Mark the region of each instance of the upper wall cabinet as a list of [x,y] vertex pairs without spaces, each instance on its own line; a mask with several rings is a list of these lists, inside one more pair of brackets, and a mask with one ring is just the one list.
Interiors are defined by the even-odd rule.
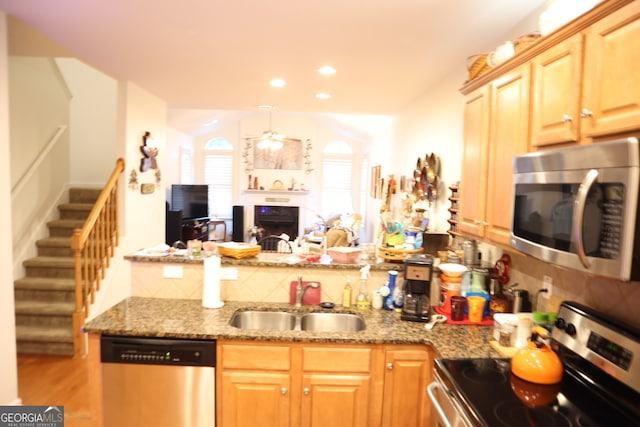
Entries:
[[625,132],[640,128],[640,1],[634,2],[594,24],[586,32],[586,42],[583,93],[583,109],[580,113],[585,116],[582,120],[584,124],[584,133],[588,136],[596,137],[612,133]]
[[636,1],[606,16],[574,35],[553,45],[532,59],[533,72],[532,105],[532,146],[539,147],[564,143],[589,142],[594,138],[610,134],[628,132],[640,127],[640,74],[637,70],[640,65],[640,3]]
[[529,108],[529,92],[530,88],[529,65],[527,64],[513,70],[467,96],[465,105],[464,130],[465,145],[464,149],[461,188],[461,205],[459,229],[463,234],[485,239],[495,244],[508,246],[511,223],[512,177],[512,160],[513,156],[527,152]]

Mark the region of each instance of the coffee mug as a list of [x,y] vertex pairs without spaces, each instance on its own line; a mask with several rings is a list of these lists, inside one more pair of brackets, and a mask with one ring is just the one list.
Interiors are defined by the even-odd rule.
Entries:
[[467,298],[469,315],[469,321],[473,323],[478,323],[482,321],[483,317],[484,308],[486,303],[486,299],[480,296],[471,296]]
[[451,319],[454,321],[462,321],[464,318],[465,309],[467,301],[466,297],[458,295],[451,296]]

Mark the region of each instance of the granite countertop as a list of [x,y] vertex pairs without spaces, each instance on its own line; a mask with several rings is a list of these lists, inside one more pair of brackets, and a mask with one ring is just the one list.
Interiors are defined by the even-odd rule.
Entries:
[[[313,268],[317,268],[358,270],[363,267],[365,263],[355,263],[345,264],[332,262],[328,264],[322,264],[318,262],[308,262],[304,261],[295,263],[288,262],[287,259],[292,254],[261,253],[257,256],[239,259],[225,256],[221,257],[221,264],[228,266],[257,266],[280,267]],[[156,255],[144,254],[140,252],[136,252],[124,256],[124,260],[139,262],[174,263],[175,264],[203,264],[203,258],[192,259],[184,256],[162,255]],[[376,270],[385,271],[396,270],[402,266],[402,263],[379,262],[370,262],[371,270]]]
[[367,329],[357,332],[334,333],[298,331],[246,330],[227,325],[235,310],[277,310],[357,312],[339,307],[331,310],[324,310],[317,306],[304,306],[300,309],[295,309],[289,304],[266,303],[228,302],[220,309],[203,308],[200,300],[129,297],[88,322],[84,327],[85,332],[112,335],[183,338],[200,339],[228,339],[262,341],[317,342],[352,344],[362,343],[371,344],[427,344],[432,346],[441,358],[501,357],[489,344],[493,329],[489,326],[437,324],[430,332],[426,330],[423,323],[403,321],[398,318],[396,313],[384,310],[372,310],[363,314]]

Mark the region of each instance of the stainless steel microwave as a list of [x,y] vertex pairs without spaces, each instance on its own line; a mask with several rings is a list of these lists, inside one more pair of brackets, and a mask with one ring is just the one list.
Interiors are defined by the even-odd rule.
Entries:
[[596,275],[624,281],[640,280],[640,227],[639,204],[640,150],[638,138],[634,137],[566,148],[555,149],[525,154],[514,158],[514,193],[510,243],[515,249],[550,263]]

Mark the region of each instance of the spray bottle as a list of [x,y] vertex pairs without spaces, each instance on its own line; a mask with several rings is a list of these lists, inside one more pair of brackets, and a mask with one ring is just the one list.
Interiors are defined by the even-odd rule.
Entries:
[[356,306],[358,310],[363,311],[367,311],[370,307],[370,299],[367,287],[367,281],[371,265],[367,264],[359,270],[361,275],[359,294],[358,292],[356,302]]

